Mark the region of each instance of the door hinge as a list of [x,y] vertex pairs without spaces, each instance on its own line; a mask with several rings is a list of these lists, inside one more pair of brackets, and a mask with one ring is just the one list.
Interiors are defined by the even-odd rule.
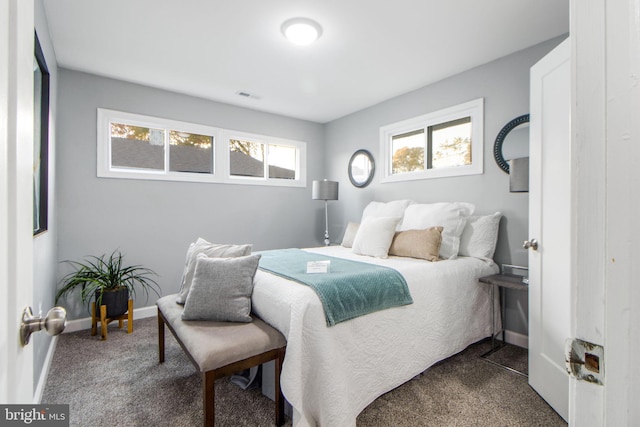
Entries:
[[579,380],[585,381],[600,385],[604,384],[604,350],[603,346],[595,344],[575,338],[568,338],[565,343],[565,361],[568,374]]

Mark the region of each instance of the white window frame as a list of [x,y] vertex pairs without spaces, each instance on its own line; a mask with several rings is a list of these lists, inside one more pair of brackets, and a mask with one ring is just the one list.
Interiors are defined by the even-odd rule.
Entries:
[[[380,149],[382,161],[382,170],[380,182],[384,183],[458,176],[483,174],[484,153],[483,142],[483,97],[468,102],[410,119],[384,126],[380,128]],[[472,163],[468,165],[427,169],[420,171],[397,173],[392,173],[392,137],[423,129],[426,136],[429,127],[460,119],[470,116],[472,125],[471,138],[471,155]],[[428,141],[425,140],[425,165],[426,163],[427,147]]]
[[[239,131],[225,130],[223,134],[223,138],[221,146],[224,146],[225,152],[224,158],[225,160],[225,182],[233,184],[267,185],[276,186],[306,187],[306,143],[301,141],[292,140],[255,134]],[[264,173],[264,177],[233,176],[230,172],[230,157],[229,142],[231,139],[242,140],[265,144]],[[275,178],[269,178],[268,174],[269,170],[268,153],[267,145],[276,145],[296,148],[296,176],[294,180]]]
[[[227,183],[232,184],[306,187],[306,146],[305,142],[224,129],[215,127],[100,108],[97,108],[97,176],[103,178],[135,179],[192,182]],[[229,138],[246,139],[267,144],[296,147],[297,158],[296,179],[292,180],[271,178],[259,178],[230,176]],[[111,165],[111,126],[112,122],[165,130],[165,170],[153,170],[115,167]],[[170,153],[168,149],[170,130],[213,136],[212,154],[213,158],[213,173],[170,172],[169,157]]]

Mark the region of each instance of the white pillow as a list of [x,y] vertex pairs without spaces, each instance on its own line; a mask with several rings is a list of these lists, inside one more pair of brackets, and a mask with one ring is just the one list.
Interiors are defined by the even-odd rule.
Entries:
[[397,201],[385,202],[379,202],[373,201],[368,204],[365,208],[362,215],[362,221],[367,217],[387,217],[400,218],[400,224],[407,207],[415,202],[411,200],[395,200]]
[[440,249],[440,257],[444,259],[453,259],[457,257],[459,251],[460,241],[460,237],[466,224],[467,217],[471,215],[475,209],[474,204],[459,202],[440,202],[442,203],[420,204],[414,204],[407,207],[400,230],[401,231],[413,229],[425,229],[430,227],[443,226],[442,239],[442,243]]
[[495,251],[498,235],[499,225],[502,215],[499,211],[491,215],[481,216],[472,216],[468,217],[466,225],[461,236],[460,242],[459,255],[488,259],[492,259]]
[[349,222],[345,231],[341,245],[344,247],[351,248],[353,244],[355,237],[359,228],[359,224],[357,223]]
[[380,258],[387,258],[389,248],[391,245],[400,218],[388,217],[379,217],[372,216],[364,218],[358,229],[356,236],[354,240],[352,250],[354,254],[365,255]]

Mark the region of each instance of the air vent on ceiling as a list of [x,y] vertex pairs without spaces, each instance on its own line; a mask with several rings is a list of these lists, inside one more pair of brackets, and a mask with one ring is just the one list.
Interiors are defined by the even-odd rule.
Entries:
[[242,97],[252,99],[256,99],[256,100],[260,99],[260,97],[256,95],[249,92],[240,90],[241,91],[237,91],[236,94]]

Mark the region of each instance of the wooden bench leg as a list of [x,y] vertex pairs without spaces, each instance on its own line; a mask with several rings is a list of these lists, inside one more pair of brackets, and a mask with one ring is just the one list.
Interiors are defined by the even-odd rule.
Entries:
[[203,381],[203,401],[204,423],[204,427],[214,427],[215,421],[215,371],[210,371],[202,373]]
[[157,321],[158,319],[158,339],[159,363],[164,363],[165,359],[165,324],[164,319],[160,311],[158,309]]
[[[203,423],[204,427],[214,427],[215,421],[215,380],[245,369],[273,360],[275,361],[275,421],[277,426],[283,425],[285,421],[284,406],[284,398],[280,384],[281,373],[286,351],[286,347],[270,350],[229,364],[206,372],[200,371],[203,369],[193,357],[176,332],[173,325],[167,319],[158,306],[157,318],[158,326],[158,347],[159,363],[163,363],[165,359],[165,329],[168,328],[201,375],[202,389]],[[212,327],[212,332],[216,331],[216,327]]]
[[280,385],[280,380],[281,372],[285,354],[285,348],[281,348],[278,352],[278,355],[275,361],[275,405],[275,418],[276,426],[280,426],[284,424],[285,419],[284,408],[284,397]]

